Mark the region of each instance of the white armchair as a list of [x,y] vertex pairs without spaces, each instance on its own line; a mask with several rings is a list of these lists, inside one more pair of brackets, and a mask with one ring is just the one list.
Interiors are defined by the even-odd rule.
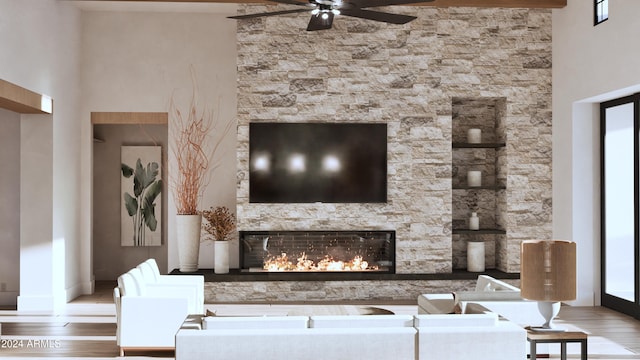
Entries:
[[188,299],[181,294],[161,293],[151,290],[139,282],[141,276],[128,272],[118,277],[118,287],[114,288],[114,300],[116,308],[117,324],[117,344],[120,349],[120,355],[124,356],[125,351],[130,350],[150,349],[155,350],[170,350],[175,348],[175,335],[189,313]]
[[204,277],[199,275],[161,275],[155,259],[148,259],[137,266],[147,287],[154,289],[163,287],[168,291],[174,291],[188,297],[189,301],[189,310],[190,314],[204,314]]

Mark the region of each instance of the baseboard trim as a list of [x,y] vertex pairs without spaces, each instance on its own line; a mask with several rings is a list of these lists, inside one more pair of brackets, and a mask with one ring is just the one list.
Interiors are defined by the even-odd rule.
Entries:
[[95,281],[91,280],[92,281],[88,281],[81,283],[79,283],[65,290],[66,294],[65,295],[66,302],[69,302],[74,299],[82,295],[89,295],[94,293],[95,285]]

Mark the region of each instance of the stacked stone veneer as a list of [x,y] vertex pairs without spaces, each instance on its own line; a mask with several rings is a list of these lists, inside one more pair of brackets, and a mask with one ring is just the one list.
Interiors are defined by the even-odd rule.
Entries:
[[[507,145],[499,162],[506,186],[500,218],[508,233],[496,247],[494,264],[502,271],[519,272],[519,242],[524,239],[550,238],[551,228],[551,10],[541,9],[436,8],[425,6],[387,8],[392,12],[414,15],[419,19],[405,25],[393,25],[340,16],[335,18],[333,30],[305,32],[309,14],[286,15],[238,21],[238,174],[237,205],[239,230],[305,230],[394,229],[397,237],[396,267],[397,273],[447,273],[452,271],[455,261],[452,237],[452,104],[454,98],[504,98],[503,130]],[[388,124],[388,202],[384,204],[253,204],[248,201],[248,156],[249,122],[375,122]],[[308,301],[321,298],[331,284],[315,284],[307,290],[298,289]],[[240,14],[289,9],[285,6],[246,5],[240,7]],[[274,284],[247,284],[259,293]],[[411,299],[415,293],[401,295]]]

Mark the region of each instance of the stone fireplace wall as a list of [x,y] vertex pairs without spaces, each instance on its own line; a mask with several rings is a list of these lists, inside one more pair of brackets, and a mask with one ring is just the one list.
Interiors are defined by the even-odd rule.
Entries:
[[[237,210],[239,230],[396,230],[396,273],[412,274],[449,273],[465,254],[452,248],[452,99],[457,98],[504,98],[507,108],[501,119],[507,144],[500,161],[500,174],[506,178],[507,187],[501,207],[506,234],[495,250],[495,267],[506,272],[519,272],[519,244],[522,239],[545,239],[551,236],[551,10],[536,9],[435,8],[427,6],[387,8],[392,12],[414,15],[419,19],[405,25],[391,25],[341,16],[336,17],[332,30],[312,32],[304,31],[310,15],[297,14],[238,21],[238,165]],[[388,202],[384,204],[254,204],[248,201],[249,122],[375,122],[388,124]],[[240,14],[290,9],[285,6],[246,5],[240,7]]]

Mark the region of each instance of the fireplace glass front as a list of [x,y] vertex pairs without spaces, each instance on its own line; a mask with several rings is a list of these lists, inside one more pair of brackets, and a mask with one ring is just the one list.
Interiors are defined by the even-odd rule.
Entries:
[[240,231],[240,265],[242,271],[255,272],[372,272],[395,273],[395,231]]

